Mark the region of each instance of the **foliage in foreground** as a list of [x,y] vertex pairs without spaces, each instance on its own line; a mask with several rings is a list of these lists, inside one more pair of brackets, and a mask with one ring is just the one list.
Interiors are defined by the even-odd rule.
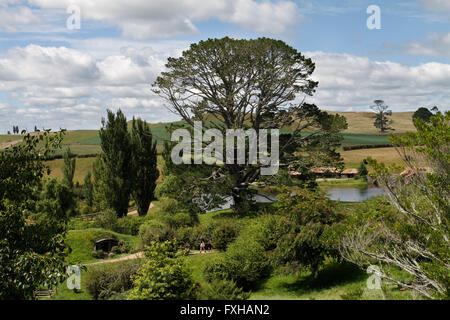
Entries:
[[[340,250],[343,257],[363,267],[372,264],[379,265],[378,276],[387,281],[415,291],[428,298],[448,298],[450,285],[449,269],[450,265],[449,233],[450,203],[450,112],[431,117],[429,124],[417,118],[414,123],[418,132],[410,132],[401,137],[391,137],[392,142],[396,145],[405,162],[410,169],[409,174],[396,176],[384,165],[368,158],[369,164],[373,167],[379,181],[388,192],[389,201],[397,211],[395,215],[379,215],[376,220],[364,216],[355,224],[350,224],[340,242]],[[393,270],[401,269],[410,276],[402,279]]]
[[37,136],[25,135],[23,143],[8,148],[0,153],[0,295],[0,299],[33,299],[33,292],[42,285],[50,287],[55,286],[65,277],[64,250],[64,237],[67,219],[67,212],[60,207],[58,201],[51,196],[41,198],[40,192],[43,176],[46,169],[43,161],[54,149],[59,147],[62,139],[62,133],[50,134],[45,132]]
[[179,251],[175,243],[167,241],[160,243],[154,242],[149,246],[145,252],[146,260],[133,278],[133,287],[128,297],[131,300],[184,300],[195,299],[197,292],[197,288],[192,278],[192,275],[186,266],[183,257],[183,252]]
[[117,294],[130,290],[132,287],[132,276],[134,276],[141,265],[141,261],[132,261],[130,262],[121,263],[114,265],[107,265],[90,270],[87,274],[85,279],[87,291],[90,293],[95,300],[101,300],[108,299]]

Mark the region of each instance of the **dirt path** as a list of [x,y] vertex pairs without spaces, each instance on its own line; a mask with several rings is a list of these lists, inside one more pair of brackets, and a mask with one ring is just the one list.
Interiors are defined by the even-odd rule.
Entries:
[[4,149],[16,144],[22,142],[22,140],[16,140],[12,141],[0,142],[0,149]]
[[[133,210],[135,211],[128,212],[127,215],[127,216],[131,216],[139,214],[137,212],[137,210]],[[154,204],[152,203],[150,203],[149,209],[153,208],[154,206]]]
[[86,266],[98,265],[99,264],[112,263],[122,261],[136,259],[145,257],[143,252],[139,252],[137,253],[131,254],[129,255],[114,259],[109,259],[101,261],[88,263],[84,264]]
[[[101,264],[111,263],[141,258],[145,257],[144,256],[144,252],[140,252],[132,254],[129,255],[114,259],[109,259],[96,262],[93,262],[84,264],[84,266],[89,266]],[[201,254],[199,250],[193,250],[189,252],[189,255],[196,255]],[[209,254],[217,252],[215,250],[211,250],[209,251],[205,251],[205,254]]]

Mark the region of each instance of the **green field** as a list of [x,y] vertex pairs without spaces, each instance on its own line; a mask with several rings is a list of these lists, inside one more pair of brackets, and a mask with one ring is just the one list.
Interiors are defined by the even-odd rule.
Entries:
[[0,143],[5,142],[20,140],[24,137],[20,135],[0,135]]
[[[346,116],[350,128],[343,133],[343,146],[371,144],[385,144],[389,143],[387,135],[380,135],[373,126],[373,114],[365,112],[345,112],[340,114]],[[64,137],[62,148],[55,153],[59,155],[63,154],[68,146],[73,154],[80,155],[94,155],[101,152],[100,139],[98,130],[77,130],[75,131],[67,131]],[[346,165],[346,167],[357,167],[364,158],[371,156],[378,160],[382,160],[388,163],[401,163],[400,157],[394,148],[381,148],[379,149],[366,149],[346,151],[340,151]],[[411,119],[412,112],[406,112],[404,113],[394,113],[392,117],[396,129],[395,133],[400,133],[414,129]],[[150,127],[154,136],[157,141],[157,148],[158,152],[162,151],[164,141],[170,139],[169,135],[165,127],[171,123],[152,123]],[[75,176],[75,181],[82,182],[86,173],[92,169],[92,164],[95,158],[78,158]],[[62,177],[62,170],[63,162],[61,158],[48,162],[52,171],[51,175],[57,177]],[[22,135],[0,135],[0,143],[22,139]],[[131,121],[127,125],[131,128]]]

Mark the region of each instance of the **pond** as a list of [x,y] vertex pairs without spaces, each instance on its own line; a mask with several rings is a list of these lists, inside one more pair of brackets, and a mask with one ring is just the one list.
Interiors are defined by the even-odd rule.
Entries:
[[[385,194],[384,189],[376,187],[362,188],[350,188],[332,188],[327,191],[327,197],[331,200],[335,201],[348,202],[362,202],[370,198],[378,196]],[[253,200],[258,203],[268,203],[273,202],[277,200],[277,196],[273,195],[267,195],[257,194],[253,196]],[[230,208],[232,204],[232,197],[227,197],[223,199],[227,202],[216,208],[206,211],[208,212],[212,212],[220,210],[225,210]]]
[[386,193],[383,188],[373,187],[367,188],[332,188],[327,191],[327,197],[331,200],[345,202],[362,202],[370,198],[382,195]]

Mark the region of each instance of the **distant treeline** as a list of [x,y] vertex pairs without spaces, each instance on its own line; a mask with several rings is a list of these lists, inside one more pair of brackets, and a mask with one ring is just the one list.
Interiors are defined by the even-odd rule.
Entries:
[[358,145],[344,146],[343,149],[344,151],[355,150],[363,149],[380,148],[393,147],[393,145],[391,144],[364,144],[362,145]]
[[[98,154],[72,154],[71,157],[78,158],[86,158],[97,157]],[[64,157],[64,155],[62,154],[57,154],[55,155],[47,156],[45,160],[48,161],[59,159],[63,159]]]

